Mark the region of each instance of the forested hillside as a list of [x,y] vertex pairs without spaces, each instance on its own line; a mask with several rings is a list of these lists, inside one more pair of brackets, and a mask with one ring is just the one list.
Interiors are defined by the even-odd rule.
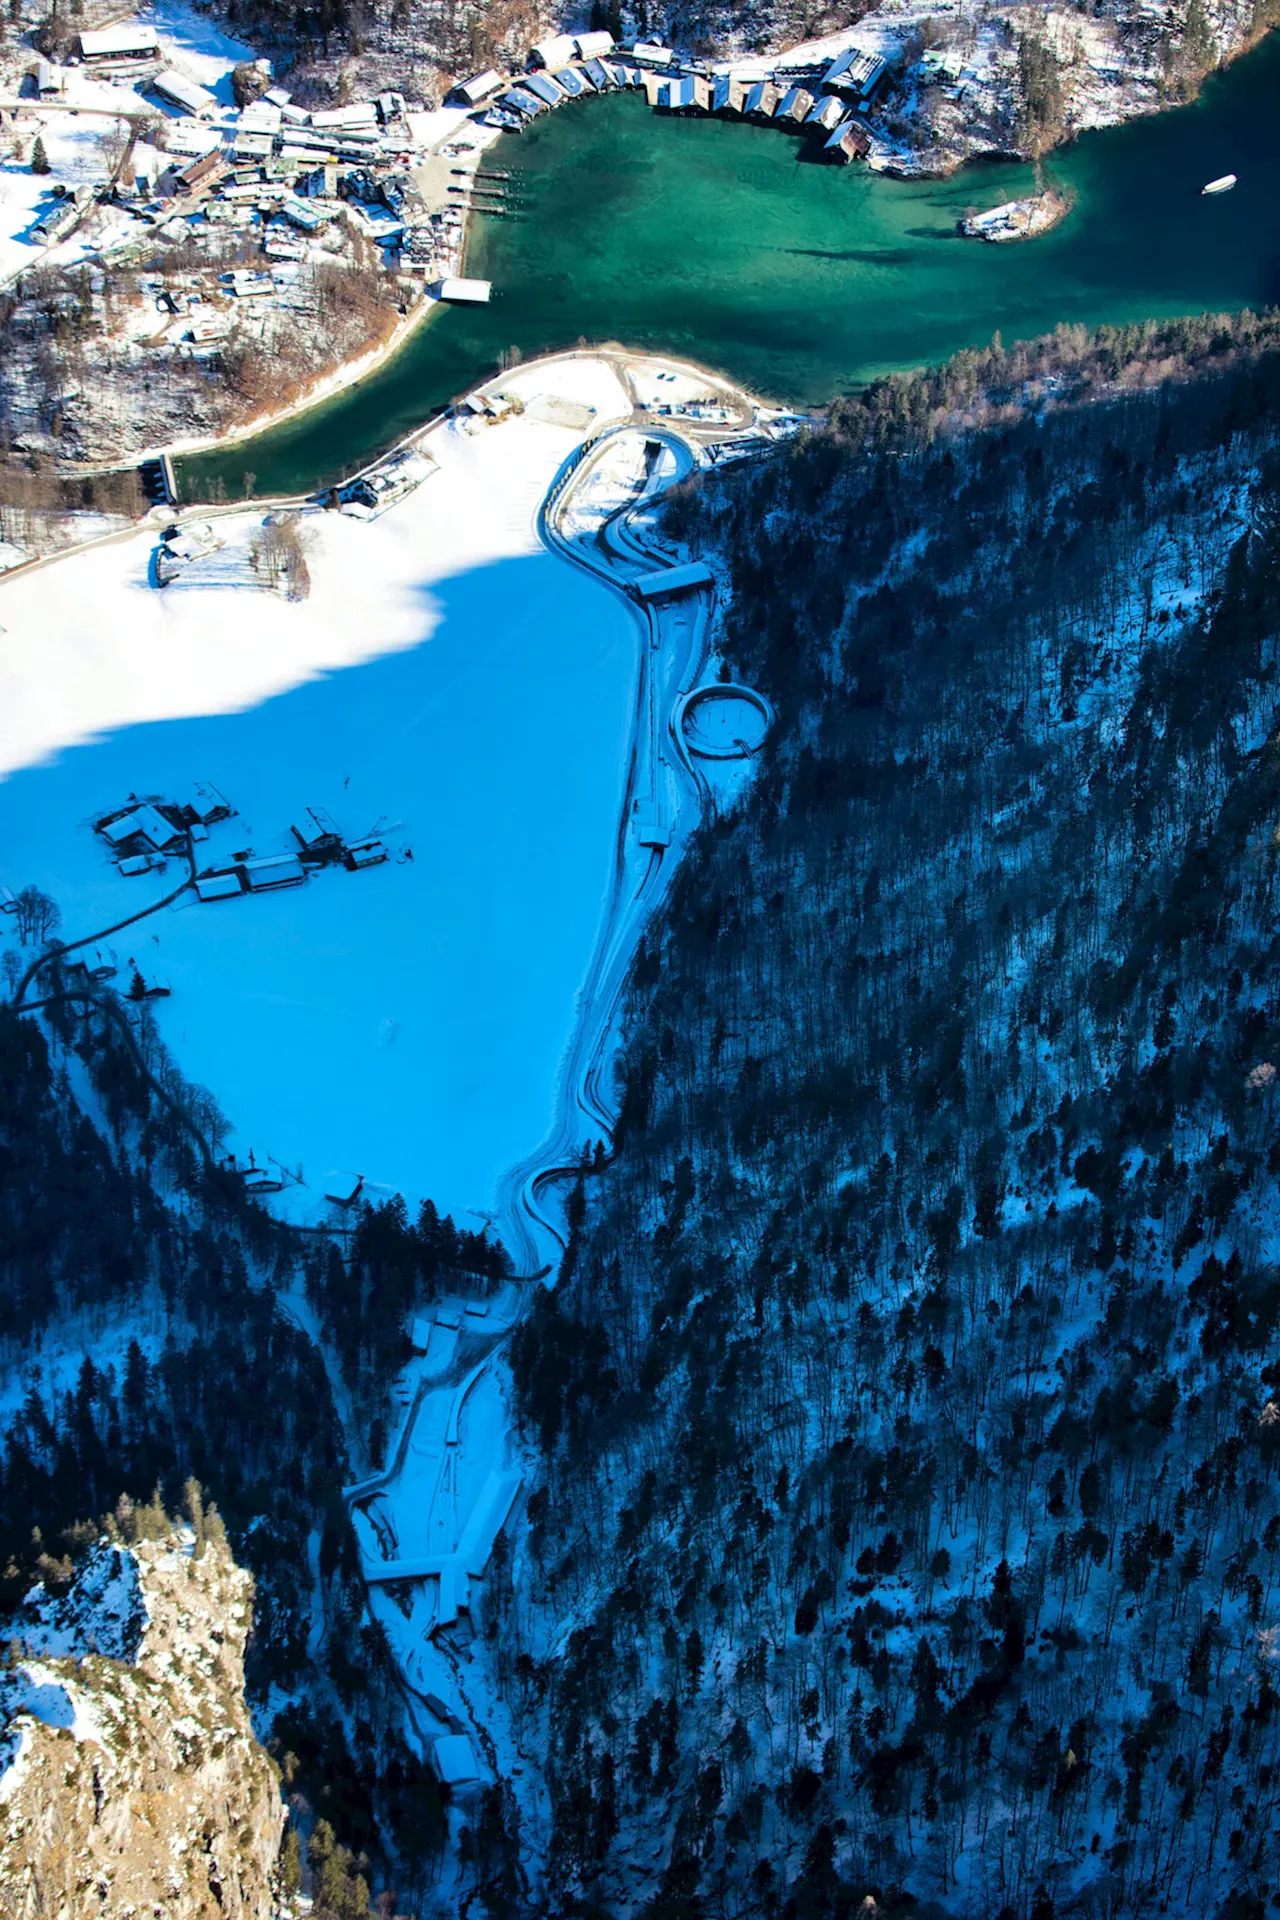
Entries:
[[[500,1629],[505,1682],[529,1744],[550,1743],[552,1910],[690,1920],[697,1916],[931,1913],[1050,1920],[1055,1913],[1261,1915],[1276,1891],[1280,1761],[1280,1275],[1277,1271],[1280,860],[1278,357],[1251,353],[1206,378],[1011,419],[984,401],[979,430],[939,433],[958,398],[944,383],[904,382],[835,411],[833,427],[769,462],[703,481],[673,507],[670,525],[728,579],[721,643],[734,674],[766,691],[779,717],[747,802],[703,830],[634,973],[620,1124],[612,1158],[584,1176],[564,1279],[521,1333],[515,1364],[527,1437],[544,1461],[530,1538]],[[961,381],[966,405],[992,369],[975,361]],[[1114,378],[1132,343],[1112,338],[1102,356]],[[1180,349],[1150,329],[1147,366]]]
[[[237,1557],[256,1577],[255,1622],[246,1675],[259,1736],[271,1744],[305,1833],[323,1815],[318,1881],[347,1883],[342,1845],[370,1855],[377,1876],[414,1904],[432,1881],[445,1826],[437,1787],[411,1744],[385,1638],[367,1619],[356,1547],[340,1492],[352,1466],[317,1334],[325,1335],[336,1386],[349,1403],[385,1405],[386,1378],[403,1351],[402,1318],[466,1258],[474,1240],[428,1209],[415,1229],[396,1204],[359,1220],[347,1261],[324,1238],[303,1243],[251,1201],[209,1150],[223,1124],[205,1093],[183,1081],[146,1016],[100,988],[94,1004],[63,992],[56,959],[41,976],[50,1000],[43,1023],[0,1005],[0,1518],[0,1624],[38,1574],[59,1592],[106,1525],[131,1539],[134,1512],[155,1512],[194,1476],[221,1514]],[[321,1903],[351,1920],[369,1908],[353,1881],[342,1902]]]

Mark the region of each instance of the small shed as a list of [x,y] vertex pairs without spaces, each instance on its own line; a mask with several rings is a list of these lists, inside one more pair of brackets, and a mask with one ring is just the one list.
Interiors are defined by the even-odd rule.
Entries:
[[251,892],[264,891],[302,884],[307,876],[297,854],[283,853],[254,859],[244,863],[244,871]]
[[354,871],[380,864],[386,863],[389,858],[387,848],[380,840],[371,839],[350,845],[345,849],[344,862],[348,869]]
[[61,67],[42,57],[37,63],[35,76],[36,92],[40,98],[55,98],[61,96],[65,90],[65,73]]
[[212,901],[236,896],[245,891],[240,874],[233,870],[200,875],[195,882],[195,890],[198,898],[203,901]]

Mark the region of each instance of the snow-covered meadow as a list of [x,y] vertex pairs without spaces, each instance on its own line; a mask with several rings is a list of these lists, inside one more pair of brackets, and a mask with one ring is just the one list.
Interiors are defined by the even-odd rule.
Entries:
[[[540,548],[534,518],[545,491],[583,432],[520,415],[472,432],[442,423],[421,442],[438,467],[416,491],[373,522],[325,512],[307,516],[311,597],[295,604],[253,585],[244,555],[262,512],[218,520],[225,548],[162,592],[150,584],[155,532],[80,552],[0,587],[0,877],[13,891],[34,882],[59,901],[64,941],[104,928],[178,886],[185,866],[122,879],[90,823],[132,793],[163,795],[197,779],[212,782],[237,810],[200,851],[202,864],[286,850],[306,807],[325,807],[347,837],[378,831],[392,858],[370,871],[325,870],[292,890],[210,903],[182,900],[111,939],[123,987],[131,961],[173,995],[156,1003],[162,1033],[186,1075],[210,1088],[236,1129],[229,1145],[304,1173],[290,1211],[314,1212],[355,1178],[463,1213],[491,1206],[496,1178],[543,1133],[610,870],[635,667],[632,621],[616,596]],[[561,361],[528,368],[495,384],[526,402],[552,392],[591,407],[593,427],[628,410],[615,374],[601,362]]]

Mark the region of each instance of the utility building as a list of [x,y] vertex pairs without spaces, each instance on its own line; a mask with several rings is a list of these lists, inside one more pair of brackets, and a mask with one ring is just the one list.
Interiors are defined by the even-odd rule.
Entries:
[[632,583],[635,595],[643,602],[649,603],[679,597],[714,586],[714,575],[704,563],[694,562],[642,575]]

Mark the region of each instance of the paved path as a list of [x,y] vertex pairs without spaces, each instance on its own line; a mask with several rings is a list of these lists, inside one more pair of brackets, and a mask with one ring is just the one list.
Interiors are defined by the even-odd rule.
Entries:
[[[613,1038],[629,971],[641,932],[669,886],[684,845],[701,816],[706,790],[671,719],[680,698],[696,684],[706,662],[714,591],[707,588],[667,602],[638,602],[629,591],[636,578],[674,564],[669,555],[647,541],[635,518],[693,469],[695,456],[682,434],[641,414],[641,421],[608,428],[577,451],[555,479],[539,517],[539,529],[545,545],[625,598],[638,627],[639,669],[612,877],[593,959],[581,996],[581,1012],[563,1065],[551,1132],[535,1152],[506,1175],[499,1192],[500,1235],[522,1273],[544,1273],[558,1264],[565,1239],[550,1210],[550,1189],[576,1170],[583,1154],[610,1138],[617,1115],[611,1077]],[[574,510],[602,465],[628,436],[656,443],[674,458],[674,473],[609,515],[595,531],[575,526]],[[661,810],[667,845],[644,845],[637,835],[637,804]]]

